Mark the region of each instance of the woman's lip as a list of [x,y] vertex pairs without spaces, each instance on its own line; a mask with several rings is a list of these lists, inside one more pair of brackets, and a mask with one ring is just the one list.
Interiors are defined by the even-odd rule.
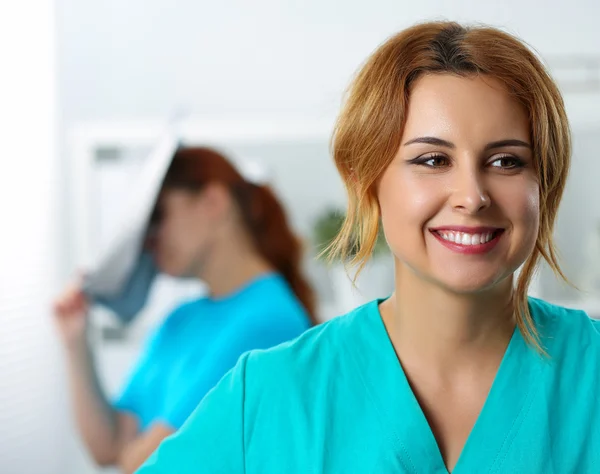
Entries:
[[456,253],[471,255],[484,254],[490,252],[498,243],[504,234],[504,229],[498,229],[495,231],[488,230],[488,232],[493,232],[494,234],[493,238],[489,241],[485,243],[472,245],[466,245],[450,241],[444,239],[438,231],[432,230],[430,232],[443,246]]
[[472,234],[494,232],[499,231],[504,229],[500,227],[482,226],[454,226],[442,226],[429,228],[429,230],[433,232],[448,231],[467,233]]

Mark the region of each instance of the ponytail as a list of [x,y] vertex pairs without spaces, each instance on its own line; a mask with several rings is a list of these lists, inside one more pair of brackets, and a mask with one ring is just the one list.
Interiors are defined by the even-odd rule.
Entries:
[[162,186],[198,190],[210,182],[221,182],[227,186],[239,207],[245,224],[253,239],[258,251],[285,279],[307,312],[312,323],[317,324],[314,292],[301,272],[302,256],[302,245],[290,228],[283,208],[269,187],[256,185],[246,181],[238,171],[220,152],[207,148],[192,148],[187,147],[177,150]]
[[317,324],[314,292],[301,271],[302,257],[302,245],[288,224],[285,212],[279,201],[269,187],[243,182],[232,190],[240,208],[245,222],[253,238],[259,252],[286,280],[295,294],[307,311],[312,324]]

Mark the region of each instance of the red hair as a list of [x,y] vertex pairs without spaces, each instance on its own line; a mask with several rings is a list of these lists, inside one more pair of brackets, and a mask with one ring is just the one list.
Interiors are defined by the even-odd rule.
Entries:
[[165,178],[163,187],[182,188],[195,191],[212,182],[222,183],[228,188],[241,213],[244,224],[252,237],[257,250],[285,279],[307,312],[312,323],[317,324],[315,312],[315,294],[301,270],[302,246],[290,227],[283,207],[271,189],[265,185],[258,185],[247,181],[225,156],[214,150],[203,147],[185,148],[177,151]]
[[479,75],[497,78],[514,97],[522,103],[529,113],[535,163],[539,181],[540,205],[540,228],[534,251],[526,261],[519,277],[513,302],[519,328],[529,343],[540,349],[538,333],[528,308],[527,290],[539,260],[543,258],[558,275],[566,280],[558,262],[552,233],[568,173],[571,155],[570,131],[562,96],[543,64],[525,44],[513,36],[491,27],[465,27],[455,22],[432,22],[413,26],[391,37],[369,57],[354,79],[337,122],[333,138],[333,157],[349,194],[349,206],[346,222],[332,247],[333,253],[346,257],[353,246],[360,248],[352,261],[361,269],[373,251],[379,228],[379,211],[376,189],[378,180],[397,152],[406,119],[412,85],[419,77],[429,74],[452,74],[465,77]]

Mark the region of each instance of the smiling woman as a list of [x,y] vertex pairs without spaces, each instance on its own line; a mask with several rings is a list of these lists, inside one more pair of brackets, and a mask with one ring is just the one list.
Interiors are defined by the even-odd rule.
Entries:
[[[384,473],[561,472],[600,472],[600,399],[600,328],[581,311],[567,310],[527,296],[528,285],[538,260],[542,257],[561,275],[553,247],[552,230],[570,166],[570,135],[562,98],[540,61],[521,41],[496,29],[441,22],[418,25],[395,35],[374,52],[356,77],[338,121],[333,142],[334,159],[349,193],[347,220],[331,250],[363,266],[373,250],[381,224],[395,261],[395,291],[385,300],[375,301],[311,330],[293,342],[265,352],[247,354],[205,399],[179,433],[164,442],[139,474],[210,472],[280,473],[337,472]],[[524,265],[515,286],[514,273]]]
[[[497,79],[434,74],[421,77],[412,84],[409,108],[400,147],[389,166],[383,172],[378,185],[378,200],[384,229],[394,255],[407,267],[449,290],[461,293],[482,292],[499,284],[512,285],[511,275],[533,251],[538,232],[539,210],[539,186],[529,139],[529,124],[527,112]],[[404,283],[412,285],[411,280],[403,279]]]

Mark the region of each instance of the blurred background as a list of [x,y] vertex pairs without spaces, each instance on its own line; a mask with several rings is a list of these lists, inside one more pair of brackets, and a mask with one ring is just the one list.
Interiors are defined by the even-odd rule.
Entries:
[[[253,1],[139,0],[94,2],[85,0],[3,2],[0,8],[0,57],[4,66],[0,90],[3,154],[0,160],[0,210],[2,214],[0,257],[0,472],[4,474],[90,474],[102,471],[93,467],[74,431],[61,352],[51,320],[50,301],[73,272],[95,256],[116,224],[120,205],[166,120],[175,113],[186,114],[183,129],[187,142],[214,145],[240,159],[248,157],[261,163],[286,205],[294,227],[307,243],[306,269],[319,293],[319,317],[330,319],[361,301],[388,293],[390,264],[384,253],[374,258],[356,292],[352,290],[339,264],[329,269],[315,260],[318,247],[336,226],[334,211],[344,206],[344,191],[328,153],[329,137],[346,85],[363,60],[387,36],[417,21],[440,19],[488,23],[514,33],[535,47],[561,85],[575,137],[573,168],[555,232],[566,274],[582,291],[576,291],[557,282],[544,267],[531,292],[555,302],[586,309],[592,316],[600,317],[600,162],[597,141],[600,137],[600,4],[596,0],[548,1],[529,0],[457,1],[257,0]],[[110,314],[96,310],[92,316],[92,335],[102,379],[108,391],[116,390],[131,365],[148,330],[181,296],[202,293],[203,288],[161,278],[154,289],[147,308],[131,327],[121,328]]]

